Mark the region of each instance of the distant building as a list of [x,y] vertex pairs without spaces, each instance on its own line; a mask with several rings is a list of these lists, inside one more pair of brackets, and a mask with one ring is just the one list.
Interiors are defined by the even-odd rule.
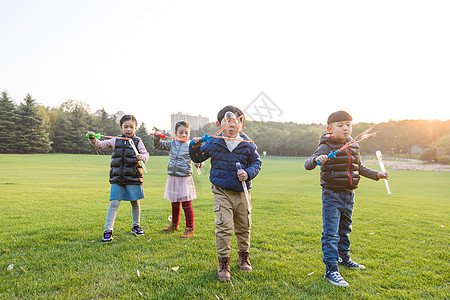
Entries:
[[[120,119],[126,114],[122,111],[119,111],[114,114],[109,116],[111,116],[114,117],[119,123]],[[102,110],[98,110],[92,114],[95,116],[99,116],[98,117],[102,115]]]
[[207,117],[202,117],[201,115],[195,116],[179,112],[176,114],[171,114],[171,131],[173,131],[175,127],[175,124],[179,121],[185,121],[189,123],[191,127],[191,130],[197,130],[209,123],[209,118]]
[[119,111],[115,113],[114,116],[115,117],[117,121],[121,121],[119,120],[126,114],[122,111]]
[[415,145],[413,146],[412,146],[410,150],[411,154],[419,154],[423,152],[423,151],[422,147]]

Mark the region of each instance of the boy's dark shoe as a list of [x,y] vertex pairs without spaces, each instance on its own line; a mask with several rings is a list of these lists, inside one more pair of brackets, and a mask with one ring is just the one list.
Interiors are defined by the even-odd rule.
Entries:
[[340,255],[338,259],[338,263],[343,266],[350,268],[359,269],[366,269],[366,267],[353,261],[350,257],[350,255]]
[[144,231],[141,229],[139,225],[136,225],[132,227],[131,233],[133,233],[137,236],[140,236],[145,235]]
[[332,266],[327,266],[326,271],[324,278],[328,280],[331,284],[342,287],[348,287],[349,285],[342,277],[339,272],[338,267],[337,265],[330,265]]
[[113,232],[110,230],[106,231],[105,231],[103,235],[102,241],[103,243],[110,242],[113,240]]
[[171,222],[171,224],[167,227],[163,229],[162,228],[162,232],[172,232],[176,230],[179,230],[179,226],[178,225]]
[[240,251],[239,249],[238,256],[239,254],[239,259],[238,264],[240,269],[244,271],[250,272],[252,271],[252,267],[250,262],[249,259],[249,252],[247,251]]
[[219,256],[218,259],[219,264],[218,265],[217,271],[218,275],[218,279],[224,281],[229,281],[231,277],[230,272],[230,257],[223,257]]
[[195,235],[194,233],[194,229],[192,228],[185,228],[185,232],[179,237],[182,238],[190,238],[194,236]]

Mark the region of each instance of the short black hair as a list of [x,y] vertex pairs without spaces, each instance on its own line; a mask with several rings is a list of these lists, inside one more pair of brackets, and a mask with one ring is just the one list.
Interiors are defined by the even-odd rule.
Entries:
[[189,129],[190,129],[190,124],[188,122],[184,121],[178,121],[175,126],[175,132],[177,132],[179,127],[183,126]]
[[122,116],[122,117],[119,122],[120,122],[120,127],[122,127],[122,126],[125,121],[129,121],[130,120],[134,122],[137,128],[137,125],[138,127],[137,120],[133,115],[126,115]]
[[337,111],[332,113],[328,118],[327,123],[329,125],[336,122],[348,121],[352,121],[353,120],[351,115],[345,111],[340,110],[342,111]]
[[238,118],[244,114],[242,110],[234,106],[230,105],[229,105],[227,106],[226,106],[219,111],[217,115],[217,121],[220,122],[221,122],[225,115],[228,111],[233,113],[237,116],[235,117]]

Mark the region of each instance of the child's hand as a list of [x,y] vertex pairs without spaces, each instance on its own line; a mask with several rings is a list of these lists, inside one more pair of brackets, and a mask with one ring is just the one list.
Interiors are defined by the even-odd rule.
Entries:
[[194,142],[194,146],[193,144],[192,148],[195,149],[201,146],[201,142],[200,144],[199,142],[201,138],[202,137],[195,137],[192,139]]
[[246,181],[248,178],[248,174],[245,170],[241,169],[237,171],[237,174],[239,181]]
[[139,160],[143,161],[144,160],[144,156],[142,154],[138,154],[137,156],[136,154],[136,158]]
[[320,161],[320,162],[322,165],[326,163],[329,159],[327,155],[321,155],[317,157],[316,157],[315,161],[318,162],[316,161]]
[[95,136],[95,133],[91,131],[87,132],[87,133],[89,140],[93,141],[95,139],[94,134]]
[[383,172],[378,172],[377,174],[377,178],[380,179],[387,179],[388,181],[389,177],[389,174],[386,170],[383,174]]

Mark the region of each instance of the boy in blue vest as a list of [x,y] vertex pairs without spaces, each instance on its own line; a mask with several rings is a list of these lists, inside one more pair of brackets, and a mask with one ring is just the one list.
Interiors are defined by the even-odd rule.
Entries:
[[[199,142],[200,138],[193,138],[195,144],[189,147],[190,156],[193,162],[200,163],[211,157],[210,178],[214,199],[216,250],[219,262],[217,271],[219,280],[230,281],[230,265],[231,239],[233,230],[236,236],[239,256],[239,269],[246,271],[253,271],[249,259],[251,220],[251,204],[246,198],[243,188],[242,182],[246,183],[247,189],[251,189],[251,180],[256,177],[260,170],[262,164],[255,144],[243,141],[249,139],[244,135],[238,135],[244,126],[243,113],[239,108],[232,106],[226,106],[218,112],[216,125],[220,128],[226,125],[225,116],[228,112],[232,112],[236,117],[236,121],[229,124],[223,132],[224,139],[218,138],[211,138],[203,146]],[[237,170],[236,165],[239,161],[243,169]],[[247,197],[250,199],[250,192]]]
[[350,246],[349,234],[352,229],[352,216],[354,201],[354,194],[353,190],[357,188],[361,175],[374,180],[389,179],[389,174],[372,170],[362,165],[360,157],[359,144],[354,145],[337,153],[335,158],[328,159],[328,155],[331,151],[335,151],[351,140],[352,126],[352,116],[344,111],[337,111],[330,115],[327,122],[328,133],[321,136],[318,149],[303,163],[306,170],[313,170],[317,165],[317,161],[321,162],[320,180],[322,188],[322,213],[323,225],[322,240],[323,261],[326,266],[325,278],[334,285],[345,287],[349,285],[341,276],[338,269],[338,263],[343,266],[356,269],[365,269],[365,266],[354,262],[349,256]]

